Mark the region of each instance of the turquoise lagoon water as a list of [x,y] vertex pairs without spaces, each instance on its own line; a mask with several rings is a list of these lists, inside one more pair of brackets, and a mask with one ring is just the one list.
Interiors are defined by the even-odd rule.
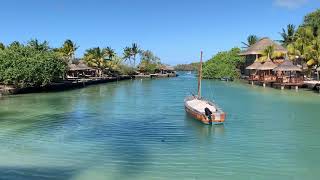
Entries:
[[253,86],[242,83],[230,83],[207,80],[203,81],[203,95],[210,99],[214,98],[227,113],[227,122],[222,126],[207,126],[197,122],[186,115],[184,111],[183,98],[196,90],[196,78],[188,74],[173,79],[131,80],[100,85],[65,92],[30,94],[2,97],[0,102],[0,179],[70,179],[74,180],[93,179],[228,179],[318,179],[320,174],[320,96],[316,93],[305,91],[278,90]]

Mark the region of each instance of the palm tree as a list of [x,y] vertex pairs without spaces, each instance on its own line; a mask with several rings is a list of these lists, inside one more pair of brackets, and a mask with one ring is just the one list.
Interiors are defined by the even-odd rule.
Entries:
[[126,47],[124,48],[123,57],[125,61],[129,61],[130,65],[131,63],[131,55],[132,57],[131,53],[132,51],[130,47]]
[[283,28],[281,33],[279,34],[282,36],[282,40],[280,40],[280,41],[283,46],[287,46],[292,43],[294,42],[295,32],[296,32],[295,27],[293,24],[289,24],[288,26],[287,24],[287,30],[286,30]]
[[309,66],[316,65],[316,68],[318,68],[320,63],[320,38],[318,38],[313,40],[311,45],[309,47],[308,45],[306,49],[308,61],[307,63]]
[[28,46],[35,49],[39,51],[46,51],[50,49],[47,41],[42,42],[42,43],[37,40],[37,39],[33,39],[28,42]]
[[130,47],[125,47],[123,50],[123,57],[125,61],[129,61],[131,64],[130,60],[131,62],[131,55],[132,57],[131,53],[132,51]]
[[274,49],[275,49],[273,45],[266,47],[264,51],[263,50],[263,54],[265,54],[271,56],[274,54]]
[[95,47],[97,48],[93,48],[86,50],[86,51],[84,55],[84,59],[88,65],[97,69],[98,71],[99,76],[102,76],[102,71],[105,67],[106,60],[108,56],[106,52],[106,49],[100,49],[100,47]]
[[[313,59],[315,66],[316,64],[316,68],[317,70],[320,66],[320,39],[318,36],[318,38],[314,40],[312,44],[312,48],[309,50],[310,54],[310,58],[312,62]],[[317,74],[317,80],[319,80],[319,71]]]
[[259,39],[256,35],[249,35],[247,39],[247,42],[242,42],[243,46],[244,45],[246,46],[243,48],[247,48],[251,46],[256,43]]
[[108,56],[109,60],[112,60],[113,58],[114,56],[115,58],[116,54],[114,50],[110,47],[107,47],[105,50],[106,55]]
[[272,60],[282,58],[286,55],[285,53],[277,51],[275,51],[275,46],[273,45],[269,45],[271,46],[267,46],[262,52],[261,58],[260,56],[258,60],[260,62],[264,62],[268,60],[268,59]]
[[72,40],[69,39],[64,42],[62,47],[57,50],[63,55],[61,56],[63,56],[70,62],[68,63],[72,63],[72,59],[73,60],[75,55],[75,51],[80,47],[76,45]]
[[315,39],[314,34],[313,36],[313,31],[312,27],[300,27],[297,31],[295,35],[295,41],[287,46],[289,55],[289,57],[291,60],[295,60],[297,59],[305,61],[310,66],[314,64],[314,61],[310,59],[310,53],[313,48],[313,43]]
[[142,71],[150,73],[154,73],[157,68],[157,67],[161,66],[160,58],[155,55],[152,51],[148,50],[144,51],[141,51],[141,61],[139,67],[140,71]]
[[272,59],[272,57],[274,54],[274,46],[272,45],[267,47],[263,50],[262,55],[258,60],[260,62],[264,62],[269,59]]
[[0,50],[4,50],[5,49],[5,45],[4,44],[0,42]]
[[131,49],[131,55],[133,56],[134,66],[135,68],[136,64],[136,55],[140,53],[141,51],[138,46],[137,43],[133,43]]
[[110,60],[105,63],[106,65],[111,71],[116,72],[120,72],[121,70],[122,63],[122,59],[116,55],[115,55],[112,60],[111,62]]

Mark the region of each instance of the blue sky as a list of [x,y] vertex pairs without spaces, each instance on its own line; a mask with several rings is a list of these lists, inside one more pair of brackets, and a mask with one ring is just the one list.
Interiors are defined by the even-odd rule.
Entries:
[[80,47],[77,53],[78,58],[88,48],[99,46],[103,47],[110,46],[120,53],[125,46],[129,46],[132,42],[136,42],[144,49],[152,50],[166,63],[171,64],[186,63],[194,61],[198,58],[200,50],[204,50],[205,58],[209,58],[218,51],[227,50],[235,46],[241,46],[241,41],[245,41],[246,37],[251,34],[255,34],[261,37],[270,37],[274,39],[279,39],[279,33],[283,27],[290,23],[297,25],[301,23],[305,14],[320,8],[320,0],[223,0],[219,1],[209,0],[2,0],[0,8],[0,41],[7,44],[15,40],[26,42],[32,38],[49,41],[51,46],[60,46],[65,39],[73,39]]

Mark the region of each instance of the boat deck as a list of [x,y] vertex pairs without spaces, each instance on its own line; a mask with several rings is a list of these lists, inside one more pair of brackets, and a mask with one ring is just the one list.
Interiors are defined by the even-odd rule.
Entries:
[[189,106],[194,109],[202,113],[205,113],[205,108],[207,108],[212,112],[216,112],[217,110],[214,106],[210,104],[206,101],[205,100],[193,99],[194,100],[190,100],[186,102],[188,106]]

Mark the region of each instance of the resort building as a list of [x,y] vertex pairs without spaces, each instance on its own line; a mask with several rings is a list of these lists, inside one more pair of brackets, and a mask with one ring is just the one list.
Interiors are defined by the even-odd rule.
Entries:
[[286,59],[284,62],[272,70],[275,72],[276,72],[276,81],[274,84],[275,86],[279,86],[282,88],[284,88],[286,86],[293,86],[298,87],[303,85],[303,81],[304,79],[301,73],[302,69],[299,67],[293,64],[291,60]]
[[244,65],[240,68],[241,70],[241,74],[248,76],[249,74],[249,69],[247,69],[245,68],[252,64],[253,64],[255,60],[262,56],[263,51],[268,47],[273,45],[275,53],[276,52],[282,52],[280,53],[286,54],[287,52],[286,48],[285,48],[272,40],[269,38],[266,37],[261,39],[256,43],[254,44],[244,51],[240,53],[241,56],[245,56],[245,61]]
[[267,83],[271,83],[276,82],[276,78],[277,80],[275,73],[274,74],[273,69],[277,67],[279,65],[275,64],[268,56],[268,59],[262,64],[257,68],[259,77],[259,81],[265,86]]
[[167,74],[176,73],[174,69],[174,67],[167,65],[160,65],[160,67],[156,70],[160,73],[163,74]]
[[82,61],[80,60],[77,64],[73,63],[68,65],[69,69],[67,74],[67,78],[70,79],[82,78],[86,78],[95,77],[96,75],[96,70],[88,66]]

